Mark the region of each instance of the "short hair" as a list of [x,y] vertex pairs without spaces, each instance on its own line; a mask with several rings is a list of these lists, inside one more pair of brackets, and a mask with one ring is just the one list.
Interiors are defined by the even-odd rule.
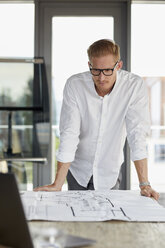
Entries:
[[104,56],[109,54],[113,55],[116,60],[119,61],[120,59],[120,49],[119,45],[115,43],[115,41],[107,39],[102,39],[100,40],[99,40],[90,45],[87,51],[89,60],[90,62],[93,57],[99,57]]

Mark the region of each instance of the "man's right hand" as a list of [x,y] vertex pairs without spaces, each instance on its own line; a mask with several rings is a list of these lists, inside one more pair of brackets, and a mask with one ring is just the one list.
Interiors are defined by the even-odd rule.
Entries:
[[49,192],[57,191],[61,191],[67,174],[68,172],[68,170],[70,166],[70,162],[66,163],[58,162],[57,165],[57,170],[56,177],[54,183],[52,183],[52,184],[39,187],[32,189],[35,191],[51,191]]
[[53,184],[49,184],[51,185],[47,185],[39,187],[34,188],[33,191],[47,191],[51,192],[56,191],[61,191],[61,188],[59,188]]

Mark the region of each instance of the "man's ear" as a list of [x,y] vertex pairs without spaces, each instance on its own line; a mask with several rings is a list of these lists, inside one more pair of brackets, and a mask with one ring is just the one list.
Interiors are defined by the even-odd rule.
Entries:
[[88,60],[88,65],[90,68],[90,64],[91,64]]
[[117,70],[121,69],[123,65],[123,61],[121,59],[118,63],[117,68]]

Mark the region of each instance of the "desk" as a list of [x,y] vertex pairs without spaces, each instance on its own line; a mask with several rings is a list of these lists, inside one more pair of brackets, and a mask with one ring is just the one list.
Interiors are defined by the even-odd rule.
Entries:
[[[102,222],[55,222],[37,221],[33,221],[28,223],[30,224],[28,225],[43,228],[50,227],[54,227],[62,230],[70,234],[75,235],[81,236],[87,238],[91,238],[97,240],[96,244],[92,246],[88,246],[88,248],[141,248],[139,247],[146,248],[165,248],[165,223],[151,223],[129,222],[116,221]],[[160,198],[159,202],[165,206],[165,192],[164,194],[160,194]]]
[[36,221],[28,223],[33,226],[40,227],[40,228],[53,227],[61,229],[70,234],[84,237],[88,238],[92,238],[97,240],[96,244],[92,246],[88,246],[88,248],[141,248],[139,247],[148,248],[161,248],[165,247],[165,223],[132,223],[118,221],[102,222],[88,222],[90,223],[84,222],[50,222]]

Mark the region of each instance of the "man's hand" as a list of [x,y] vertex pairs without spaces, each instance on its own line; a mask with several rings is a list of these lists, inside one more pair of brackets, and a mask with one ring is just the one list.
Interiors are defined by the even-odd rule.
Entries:
[[152,197],[156,200],[160,199],[159,198],[159,193],[152,189],[153,188],[149,185],[145,186],[140,187],[141,191],[141,195],[148,197]]
[[39,187],[33,189],[33,191],[47,191],[51,192],[56,191],[61,191],[61,188],[58,187],[53,184],[49,184],[51,185],[47,185]]
[[57,166],[57,170],[56,177],[54,183],[52,183],[52,184],[39,187],[35,188],[34,191],[51,191],[49,192],[57,191],[61,191],[67,174],[68,172],[68,170],[70,166],[70,162],[66,163],[63,163],[58,161]]
[[[135,167],[138,175],[139,181],[139,183],[149,182],[148,179],[148,171],[147,160],[145,157],[145,159],[134,161]],[[142,185],[144,186],[140,186],[141,191],[141,195],[148,197],[152,197],[156,200],[160,199],[159,198],[159,193],[152,189],[153,188],[149,185]]]

